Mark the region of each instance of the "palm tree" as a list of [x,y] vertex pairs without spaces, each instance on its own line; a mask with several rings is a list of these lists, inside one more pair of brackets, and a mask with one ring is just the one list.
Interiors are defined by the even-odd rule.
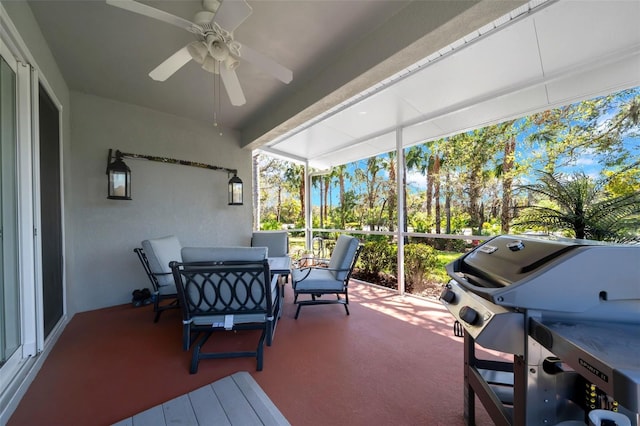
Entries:
[[300,214],[299,221],[304,224],[305,206],[305,166],[297,164],[292,164],[285,169],[284,178],[288,188],[292,191],[298,190],[300,205]]
[[541,226],[551,230],[571,231],[576,239],[611,240],[622,240],[626,231],[639,225],[640,203],[640,191],[635,191],[620,195],[610,195],[606,190],[607,183],[617,176],[617,172],[596,182],[583,172],[577,173],[568,178],[562,175],[541,171],[537,182],[519,187],[519,189],[528,191],[532,195],[537,195],[550,202],[544,205],[527,206],[515,224],[526,226]]

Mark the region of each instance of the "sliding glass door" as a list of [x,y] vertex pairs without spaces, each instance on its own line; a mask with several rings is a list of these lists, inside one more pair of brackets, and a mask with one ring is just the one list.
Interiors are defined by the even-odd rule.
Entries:
[[17,145],[17,134],[16,103],[17,94],[16,77],[16,65],[12,58],[7,58],[0,56],[0,369],[12,359],[21,357],[21,318],[20,283],[18,275],[18,214],[16,153]]

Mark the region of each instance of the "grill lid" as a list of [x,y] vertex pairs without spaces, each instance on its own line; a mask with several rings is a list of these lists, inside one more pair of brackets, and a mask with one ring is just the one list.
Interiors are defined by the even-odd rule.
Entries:
[[576,248],[587,244],[579,243],[575,240],[555,240],[527,237],[500,236],[488,241],[459,259],[455,269],[458,274],[462,274],[468,281],[476,286],[488,288],[501,288],[509,286],[522,280],[561,256]]
[[448,274],[464,288],[496,304],[518,308],[551,310],[569,312],[581,312],[605,301],[640,299],[640,246],[617,245],[587,240],[577,240],[543,237],[502,235],[489,240],[446,266]]

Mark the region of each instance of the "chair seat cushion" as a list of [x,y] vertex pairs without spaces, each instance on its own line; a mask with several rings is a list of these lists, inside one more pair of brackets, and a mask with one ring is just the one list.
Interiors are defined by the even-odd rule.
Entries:
[[343,280],[337,280],[332,272],[324,268],[319,268],[315,269],[311,269],[308,275],[304,278],[308,271],[304,269],[294,269],[292,272],[292,280],[293,280],[296,292],[312,292],[313,290],[324,291],[340,291],[344,289]]

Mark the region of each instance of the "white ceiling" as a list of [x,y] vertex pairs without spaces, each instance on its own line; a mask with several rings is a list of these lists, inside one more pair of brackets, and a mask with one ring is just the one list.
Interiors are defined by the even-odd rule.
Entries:
[[[106,4],[105,0],[28,0],[31,9],[70,89],[199,120],[213,122],[214,102],[214,77],[192,61],[164,82],[157,82],[148,77],[148,73],[172,54],[196,38],[180,28]],[[411,0],[347,1],[247,0],[254,11],[234,33],[235,39],[265,54],[293,71],[295,79],[287,86],[249,63],[242,62],[236,71],[248,102],[242,107],[232,107],[225,92],[216,101],[220,101],[219,122],[226,128],[240,131],[269,105],[298,92],[313,80],[318,70],[371,31],[380,26],[409,4]],[[147,5],[189,20],[202,8],[201,0],[141,0]]]
[[[240,107],[231,107],[225,92],[214,100],[212,76],[192,61],[164,82],[156,82],[148,77],[149,71],[192,40],[192,35],[180,28],[106,4],[104,0],[28,0],[29,6],[70,89],[185,117],[213,123],[214,104],[219,103],[218,121],[226,132],[238,132],[241,146],[249,148],[259,147],[385,79],[470,32],[523,4],[526,0],[467,0],[445,1],[401,0],[247,0],[254,13],[233,33],[236,39],[274,59],[293,71],[293,81],[287,86],[247,63],[241,63],[237,72],[248,102]],[[200,0],[139,0],[145,4],[189,20],[202,8]],[[0,0],[9,13],[16,3],[12,0]]]
[[[396,145],[396,129],[402,129],[403,144],[410,145],[565,103],[640,84],[640,0],[561,0],[554,2],[515,0],[468,0],[446,1],[404,0],[248,0],[254,12],[234,33],[235,38],[293,70],[293,83],[286,85],[243,62],[237,70],[248,104],[232,108],[225,94],[219,98],[221,112],[218,119],[224,129],[238,132],[243,147],[260,148],[303,161],[321,169],[392,150]],[[147,74],[170,55],[194,39],[182,29],[107,5],[104,0],[27,0],[70,89],[198,120],[213,122],[213,77],[192,61],[163,83],[151,80]],[[190,20],[201,7],[201,0],[141,0],[146,4]],[[10,10],[12,1],[0,0]]]
[[560,1],[545,3],[535,8],[541,2],[531,3],[439,51],[402,73],[364,93],[350,99],[268,143],[264,151],[307,162],[313,167],[323,169],[394,150],[396,146],[396,129],[401,129],[402,145],[407,146],[518,117],[549,108],[640,85],[640,1]]

